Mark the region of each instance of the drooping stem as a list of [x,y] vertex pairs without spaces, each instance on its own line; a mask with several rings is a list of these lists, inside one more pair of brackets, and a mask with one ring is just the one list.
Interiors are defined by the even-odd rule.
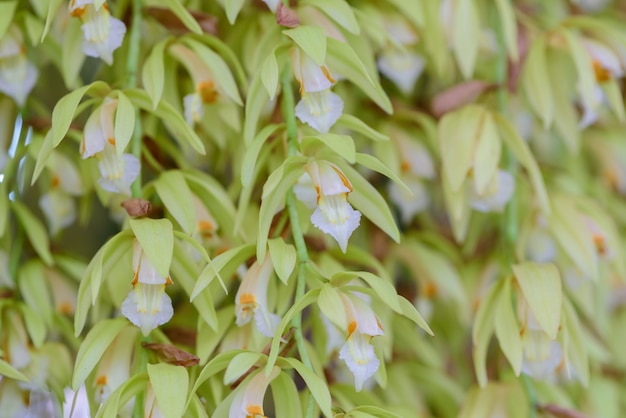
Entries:
[[[298,267],[295,300],[299,300],[305,294],[307,267],[309,259],[307,248],[300,225],[295,196],[291,189],[286,196],[286,206],[288,211],[292,234],[297,254]],[[295,115],[295,107],[292,84],[291,74],[288,70],[284,70],[281,77],[282,93],[281,109],[283,117],[286,124],[286,129],[288,144],[288,152],[290,156],[295,155],[298,149],[297,126]],[[294,336],[299,354],[303,363],[308,369],[312,370],[312,364],[308,355],[304,335],[302,329],[302,318],[301,313],[294,317],[292,321],[292,327],[295,329]],[[307,402],[306,415],[307,418],[312,418],[314,414],[314,402],[313,397],[309,394]]]
[[[142,9],[142,0],[132,0],[132,19],[130,32],[126,71],[126,77],[125,88],[135,88],[137,85],[137,79],[139,52],[141,39]],[[131,153],[141,162],[142,137],[143,135],[139,109],[136,109],[135,125],[131,142]],[[140,171],[131,188],[132,196],[136,198],[141,197],[141,190],[142,180]]]

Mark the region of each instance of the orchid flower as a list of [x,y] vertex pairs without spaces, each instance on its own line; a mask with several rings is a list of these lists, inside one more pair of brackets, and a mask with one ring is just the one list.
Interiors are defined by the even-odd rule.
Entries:
[[469,186],[470,202],[472,208],[480,212],[501,212],[513,195],[515,187],[515,179],[509,172],[502,170],[498,170],[483,194],[479,194],[474,185],[473,178],[468,182]]
[[233,398],[228,417],[231,418],[243,418],[264,417],[263,400],[269,384],[280,374],[280,368],[274,366],[268,377],[261,369],[249,381],[245,386],[238,389],[238,390]]
[[212,104],[218,101],[221,95],[217,88],[215,77],[209,68],[200,58],[197,54],[188,48],[179,44],[175,44],[169,47],[170,53],[182,63],[190,74],[196,91],[187,95],[183,99],[185,120],[192,126],[202,118],[204,114],[204,105]]
[[359,226],[361,213],[353,209],[347,200],[347,196],[353,189],[351,184],[344,174],[336,165],[323,160],[317,161],[313,160],[306,165],[306,174],[301,179],[301,183],[293,189],[297,198],[308,205],[313,204],[311,188],[306,186],[310,179],[316,193],[315,210],[311,216],[311,222],[321,231],[330,235],[336,240],[341,249],[345,253],[350,235]]
[[[94,382],[96,403],[103,404],[116,389],[130,378],[130,370],[137,333],[135,328],[128,327],[121,331],[105,351],[97,367]],[[132,403],[129,402],[122,410],[132,410]]]
[[7,31],[5,35],[0,41],[0,91],[13,99],[20,107],[24,105],[27,97],[35,85],[38,77],[38,70],[26,57],[26,50],[21,32],[14,24]]
[[343,110],[343,102],[341,98],[330,90],[335,81],[326,66],[316,64],[314,60],[299,48],[292,48],[291,56],[294,75],[300,84],[300,89],[301,99],[296,106],[295,111],[296,116],[302,121],[322,133],[327,133],[341,115]]
[[118,19],[111,17],[106,0],[98,9],[94,4],[94,0],[71,0],[69,6],[70,15],[81,19],[84,38],[82,46],[83,52],[88,56],[100,58],[110,65],[113,63],[113,52],[121,46],[126,31],[126,27],[123,22]]
[[268,337],[273,337],[276,328],[280,320],[279,316],[269,312],[267,302],[267,293],[269,280],[273,271],[273,264],[268,254],[262,263],[255,262],[246,273],[240,285],[235,298],[236,303],[235,307],[236,319],[236,323],[240,327],[250,322],[254,316],[257,328],[262,334]]
[[99,182],[100,186],[105,190],[115,193],[120,193],[131,196],[131,186],[140,173],[141,168],[139,160],[133,154],[124,154],[120,156],[117,152],[114,146],[107,143],[99,159],[99,168],[101,175]]
[[123,315],[129,319],[132,323],[140,328],[143,334],[147,336],[152,329],[169,321],[173,315],[173,309],[171,300],[165,292],[165,287],[173,282],[169,277],[164,278],[158,274],[152,263],[145,254],[138,241],[136,239],[133,244],[133,269],[135,273],[132,283],[133,289],[122,303],[121,309]]

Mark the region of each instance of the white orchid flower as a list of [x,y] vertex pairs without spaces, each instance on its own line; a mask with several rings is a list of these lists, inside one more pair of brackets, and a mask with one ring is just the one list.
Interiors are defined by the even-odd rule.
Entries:
[[134,155],[128,154],[119,155],[114,146],[107,143],[99,159],[99,168],[101,176],[99,183],[104,190],[115,193],[120,193],[131,196],[131,185],[138,176],[141,170],[141,166],[139,160]]
[[400,217],[403,224],[409,224],[416,214],[428,208],[431,201],[430,196],[422,180],[414,176],[405,176],[403,179],[404,184],[409,188],[411,194],[404,188],[395,182],[389,182],[388,187],[389,197],[398,208],[400,212]]
[[[115,390],[130,378],[130,370],[133,357],[133,353],[136,341],[137,332],[135,328],[128,327],[121,331],[105,351],[97,367],[94,382],[95,391],[94,394],[94,400],[99,404],[104,403]],[[131,410],[130,405],[126,405],[122,410]]]
[[384,49],[380,55],[377,61],[378,68],[380,72],[392,81],[398,88],[401,92],[407,95],[412,92],[418,79],[422,74],[426,64],[424,58],[418,54],[407,49],[393,48],[389,47]]
[[21,316],[15,310],[8,310],[4,323],[8,325],[3,331],[3,336],[1,339],[4,349],[4,360],[16,369],[25,369],[31,362],[32,356],[31,354],[29,338]]
[[113,52],[121,46],[126,31],[126,27],[122,21],[111,16],[109,10],[107,3],[105,1],[97,10],[93,0],[72,0],[69,5],[70,14],[81,19],[84,38],[82,46],[83,52],[88,56],[100,58],[110,65],[113,63]]
[[[343,252],[347,249],[348,240],[352,233],[359,225],[361,216],[360,212],[353,209],[347,200],[347,196],[353,190],[351,184],[342,171],[332,163],[321,160],[309,162],[306,166],[306,172],[310,179],[316,194],[316,207],[311,217],[312,224],[325,233],[329,234],[336,240]],[[294,190],[296,197],[311,205],[311,192],[306,190],[308,180],[302,180]]]
[[275,329],[280,321],[280,317],[269,312],[267,302],[267,293],[269,280],[273,271],[273,264],[268,254],[262,263],[255,262],[248,270],[244,276],[235,298],[236,303],[235,307],[236,319],[236,323],[240,327],[248,323],[254,318],[258,330],[264,335],[268,337],[273,337]]
[[239,388],[233,398],[228,417],[231,418],[245,418],[264,417],[263,400],[269,384],[280,374],[280,368],[274,366],[268,377],[263,370],[259,370],[244,387]]
[[80,147],[80,152],[83,159],[91,157],[104,150],[105,144],[108,143],[115,146],[114,117],[117,106],[117,100],[106,97],[102,104],[94,109],[88,119],[85,125],[83,136]]
[[73,198],[65,192],[59,189],[51,189],[50,191],[42,195],[39,200],[39,205],[47,221],[51,236],[55,236],[60,231],[66,228],[74,223],[76,219],[76,206]]
[[135,325],[139,327],[144,335],[148,335],[152,329],[169,321],[173,315],[173,309],[171,300],[165,292],[165,287],[172,283],[171,278],[160,276],[144,252],[136,239],[133,244],[133,269],[135,273],[132,283],[133,289],[123,302],[121,308],[122,314],[126,317]]
[[474,185],[473,179],[470,179],[468,183],[470,186],[469,190],[470,196],[470,203],[472,208],[480,212],[501,212],[513,195],[515,187],[515,179],[509,172],[502,170],[498,170],[484,192],[485,193],[479,194]]
[[27,97],[35,85],[39,74],[36,66],[27,59],[25,51],[26,51],[22,35],[17,26],[11,25],[4,36],[0,41],[0,91],[14,100],[20,107],[24,105]]

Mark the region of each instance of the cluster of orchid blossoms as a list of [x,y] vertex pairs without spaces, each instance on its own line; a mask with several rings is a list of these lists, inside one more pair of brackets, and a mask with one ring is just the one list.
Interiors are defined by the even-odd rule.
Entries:
[[[83,52],[88,56],[100,58],[108,64],[111,65],[113,61],[113,52],[121,46],[126,30],[125,24],[118,19],[112,17],[109,11],[106,1],[101,2],[97,2],[93,0],[71,0],[69,6],[70,15],[81,19],[84,38],[82,45]],[[95,3],[100,3],[97,7]]]

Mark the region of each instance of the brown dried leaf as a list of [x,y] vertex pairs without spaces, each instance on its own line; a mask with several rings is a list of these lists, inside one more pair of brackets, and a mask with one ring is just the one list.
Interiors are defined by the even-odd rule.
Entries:
[[295,11],[292,10],[284,6],[283,2],[279,2],[276,12],[276,21],[279,25],[287,27],[292,28],[296,27],[300,25],[300,21]]
[[151,210],[151,203],[146,200],[138,198],[132,198],[122,202],[121,205],[127,212],[131,217],[135,217],[146,216]]
[[549,404],[545,405],[539,407],[539,411],[547,413],[557,418],[588,418],[586,415],[574,410],[556,405]]
[[[189,31],[180,19],[169,10],[170,9],[159,7],[145,7],[145,13],[155,19],[166,28],[180,34],[189,32]],[[204,33],[215,35],[217,34],[217,17],[202,12],[189,10],[189,12],[196,21],[197,21]]]
[[154,351],[157,355],[170,364],[186,367],[190,367],[199,364],[199,358],[194,355],[169,344],[153,343],[142,343],[142,346],[147,349]]
[[461,107],[474,101],[484,92],[495,87],[495,84],[485,82],[478,80],[471,80],[454,86],[438,94],[432,101],[432,112],[436,117],[440,117],[446,113]]

